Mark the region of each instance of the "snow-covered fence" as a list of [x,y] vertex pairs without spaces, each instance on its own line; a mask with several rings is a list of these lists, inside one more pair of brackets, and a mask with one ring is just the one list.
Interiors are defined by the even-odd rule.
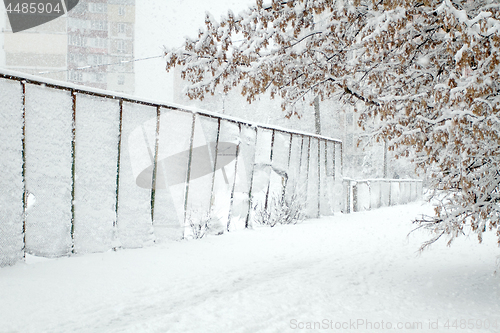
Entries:
[[342,208],[342,146],[340,140],[246,122],[208,112],[187,110],[179,107],[59,82],[44,80],[18,73],[3,71],[0,75],[0,164],[3,175],[0,179],[0,266],[14,263],[28,253],[52,257],[76,253],[99,252],[119,247],[128,248],[140,247],[145,244],[189,235],[189,223],[209,217],[218,221],[225,231],[251,226],[254,207],[268,205],[274,195],[297,195],[307,202],[307,216],[330,215]]
[[404,204],[422,199],[423,187],[423,181],[414,179],[382,179],[360,180],[344,179],[343,183],[344,191],[343,211],[347,213],[370,210],[385,206]]

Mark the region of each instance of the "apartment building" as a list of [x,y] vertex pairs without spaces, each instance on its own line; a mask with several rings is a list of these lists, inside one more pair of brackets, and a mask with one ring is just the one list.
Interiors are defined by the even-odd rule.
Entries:
[[135,0],[80,0],[77,6],[65,15],[47,23],[15,34],[11,32],[8,19],[3,33],[4,39],[5,68],[97,88],[133,94],[135,89],[134,60],[134,44]]

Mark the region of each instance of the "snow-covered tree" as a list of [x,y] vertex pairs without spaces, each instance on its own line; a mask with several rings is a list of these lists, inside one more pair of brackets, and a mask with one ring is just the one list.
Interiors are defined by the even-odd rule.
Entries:
[[167,70],[181,65],[183,78],[191,82],[186,94],[193,98],[202,98],[219,90],[226,91],[238,87],[249,102],[266,91],[280,98],[287,117],[301,112],[293,106],[300,100],[339,98],[358,107],[359,125],[372,131],[375,139],[386,140],[389,148],[398,156],[410,156],[420,170],[426,170],[431,176],[433,189],[441,193],[441,202],[436,208],[435,215],[418,221],[436,233],[429,243],[446,234],[450,240],[471,230],[477,233],[480,241],[485,230],[495,230],[500,240],[500,119],[500,7],[496,1],[422,0],[275,0],[268,4],[258,0],[255,6],[237,16],[230,12],[218,22],[207,14],[204,28],[195,39],[187,39],[182,49],[166,50]]

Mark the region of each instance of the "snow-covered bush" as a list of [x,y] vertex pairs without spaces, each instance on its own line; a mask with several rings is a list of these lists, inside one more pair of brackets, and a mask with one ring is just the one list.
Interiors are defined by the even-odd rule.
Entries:
[[216,217],[209,213],[202,215],[194,213],[189,213],[186,218],[186,223],[188,227],[188,231],[183,238],[190,239],[200,239],[209,234],[220,235],[224,233],[224,227],[220,220]]
[[305,217],[305,201],[294,192],[290,195],[276,194],[272,196],[270,201],[267,206],[265,205],[259,205],[255,207],[255,222],[259,224],[273,227],[278,224],[296,224],[303,221]]

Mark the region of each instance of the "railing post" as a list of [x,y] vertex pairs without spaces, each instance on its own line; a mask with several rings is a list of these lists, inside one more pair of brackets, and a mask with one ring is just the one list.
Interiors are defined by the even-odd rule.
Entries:
[[309,177],[310,159],[310,155],[311,141],[311,137],[309,137],[308,140],[307,156],[306,175],[306,183],[305,198],[306,206],[307,208],[308,190]]
[[[161,114],[161,110],[160,106],[157,106],[156,132],[155,135],[155,150],[153,160],[152,180],[151,193],[151,224],[154,225],[154,211],[156,195],[156,185],[158,165],[159,147],[160,124]],[[145,135],[145,139],[147,143],[147,138]]]
[[[304,147],[304,136],[301,136],[302,139],[300,152],[299,159],[298,177],[297,185],[301,184],[300,183],[301,171],[302,167],[302,163]],[[300,193],[300,189],[296,189],[299,191]]]
[[23,193],[23,217],[22,221],[23,245],[23,258],[25,258],[27,249],[26,246],[26,227],[27,217],[26,213],[27,207],[27,198],[26,173],[26,82],[21,80],[22,92],[22,145],[22,171]]
[[382,207],[383,205],[382,196],[383,198],[382,192],[383,194],[382,182],[380,181],[378,181],[379,185],[379,207]]
[[346,213],[351,213],[351,181],[349,180],[344,180],[343,185],[345,189],[345,207]]
[[115,241],[117,237],[118,217],[119,194],[120,180],[120,166],[122,138],[122,134],[123,104],[123,99],[119,99],[119,128],[117,152],[117,165],[116,186],[116,190],[115,213],[115,219],[113,222],[114,235]]
[[72,216],[71,221],[71,229],[72,253],[76,253],[75,248],[75,227],[76,223],[75,218],[75,196],[76,174],[76,121],[77,99],[77,94],[75,90],[71,90],[72,102],[72,142],[71,146],[72,158],[72,187],[71,194],[72,198],[71,205],[71,212]]
[[[237,172],[239,157],[239,153],[241,142],[241,140],[239,140],[238,144],[236,147],[235,165],[233,181],[230,198],[230,205],[229,209],[227,227],[227,231],[230,231],[230,226],[232,214],[232,209],[234,201],[234,194],[237,176]],[[238,124],[239,130],[239,135],[241,138],[241,124]]]
[[359,183],[355,182],[352,187],[352,193],[353,208],[353,212],[358,212],[359,210],[358,203],[358,184]]
[[344,158],[343,157],[343,143],[341,142],[339,143],[340,147],[340,154],[341,164],[340,162],[341,166],[340,165],[341,169],[341,175],[345,174],[343,172],[344,165],[343,162]]
[[288,186],[288,181],[290,172],[291,154],[292,150],[293,134],[291,133],[289,133],[290,137],[289,144],[289,152],[287,164],[287,170],[285,182],[284,187],[282,192],[283,200],[284,201],[286,197],[286,194]]
[[195,128],[196,118],[196,113],[193,113],[192,122],[191,134],[190,139],[190,145],[188,159],[187,171],[186,180],[185,190],[184,211],[184,218],[183,225],[184,223],[184,228],[186,227],[187,211],[188,207],[189,189],[191,173],[191,169],[192,157],[194,141]]
[[[249,200],[247,216],[245,223],[245,228],[249,228],[250,226],[250,221],[252,206],[253,205],[252,196],[253,185],[255,168],[255,162],[256,148],[254,151],[254,160],[252,164],[251,177],[250,182],[249,195],[248,193],[249,199]],[[255,145],[257,144],[257,140],[258,132],[256,126],[255,128]]]
[[267,210],[268,206],[269,195],[271,182],[271,175],[273,159],[273,155],[275,136],[275,130],[272,130],[271,150],[270,155],[270,169],[271,169],[269,173],[268,186],[266,194],[265,202],[265,206],[264,209]]
[[210,203],[210,210],[215,200],[214,195],[214,191],[215,177],[217,165],[218,156],[219,142],[221,123],[221,118],[217,118],[218,120],[218,126],[215,147],[214,163],[213,168],[212,178]]
[[391,180],[389,180],[389,185],[390,183],[389,190],[389,206],[393,206],[393,200],[392,185],[393,181]]
[[320,206],[321,200],[321,143],[320,139],[317,139],[318,154],[317,158],[318,158],[317,164],[318,182],[318,188],[317,195],[318,199],[317,208],[317,216],[318,218],[321,214]]

